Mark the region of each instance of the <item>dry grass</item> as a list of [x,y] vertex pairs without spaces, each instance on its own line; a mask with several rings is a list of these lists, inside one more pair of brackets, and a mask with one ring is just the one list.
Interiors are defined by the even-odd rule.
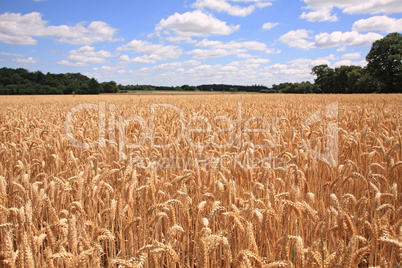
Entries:
[[[110,96],[0,97],[0,267],[337,267],[399,267],[402,263],[402,136],[402,95],[331,96],[275,95]],[[115,104],[115,127],[110,119],[110,109],[106,114],[106,146],[102,148],[77,148],[67,141],[64,124],[67,111],[79,102]],[[301,131],[304,119],[334,101],[339,101],[339,166],[332,167],[310,155],[302,145],[302,134],[310,148],[321,150],[325,147],[326,124],[334,121],[326,119]],[[115,131],[119,116],[141,116],[148,124],[152,115],[150,105],[157,103],[176,105],[183,113],[182,118],[172,110],[155,111],[155,146],[175,141],[174,146],[167,148],[153,147],[139,120],[127,125],[124,133],[129,142],[141,144],[138,148],[126,148],[133,161],[119,159],[119,132]],[[90,142],[98,139],[99,118],[96,110],[76,113],[73,121],[75,137],[82,141]],[[236,132],[235,139],[226,130],[230,123],[217,116],[229,116],[234,130],[269,127],[266,133]],[[206,121],[210,122],[212,132],[201,133],[191,132],[185,137],[178,138],[182,124],[193,129],[206,127]],[[234,146],[213,146],[211,141],[223,145],[232,138]],[[266,158],[263,166],[256,160]],[[258,144],[268,144],[260,149]]]

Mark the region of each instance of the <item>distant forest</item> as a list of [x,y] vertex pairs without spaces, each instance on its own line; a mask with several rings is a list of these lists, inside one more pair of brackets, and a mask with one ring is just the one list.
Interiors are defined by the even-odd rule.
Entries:
[[320,65],[312,67],[311,74],[317,76],[313,83],[308,81],[299,83],[282,83],[278,85],[274,84],[271,88],[261,85],[253,85],[249,86],[216,84],[193,86],[186,85],[174,87],[170,87],[147,85],[122,85],[112,81],[99,83],[96,79],[88,77],[79,73],[55,74],[49,73],[45,74],[40,71],[31,72],[22,68],[14,69],[5,67],[0,69],[0,95],[45,94],[91,94],[146,91],[202,91],[280,93],[336,93],[340,94],[351,93],[402,93],[402,35],[396,32],[389,34],[385,37],[374,42],[370,51],[366,57],[367,67],[353,66],[342,66],[335,68],[331,68],[327,65]]
[[89,94],[112,93],[163,91],[185,91],[228,92],[249,92],[272,93],[365,93],[380,92],[380,85],[367,75],[365,69],[357,66],[344,66],[334,69],[330,68],[326,65],[320,65],[313,68],[312,73],[318,76],[314,83],[309,82],[293,83],[283,83],[269,87],[261,85],[252,85],[250,86],[238,85],[214,84],[193,86],[186,85],[173,87],[146,85],[122,85],[112,81],[99,83],[96,79],[88,77],[79,73],[55,74],[49,73],[45,74],[40,71],[31,72],[22,68],[15,69],[5,68],[0,68],[0,95],[65,94]]

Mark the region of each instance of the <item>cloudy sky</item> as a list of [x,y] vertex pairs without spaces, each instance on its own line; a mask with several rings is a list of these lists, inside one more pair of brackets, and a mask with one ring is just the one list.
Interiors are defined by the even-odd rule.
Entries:
[[400,0],[205,0],[43,0],[2,0],[0,7],[0,66],[14,68],[22,67],[29,70],[55,73],[80,72],[101,82],[113,80],[122,84],[147,84],[173,86],[187,84],[221,83],[251,85],[258,84],[269,86],[283,82],[296,82],[315,79],[309,74],[314,65],[327,64],[332,67],[344,65],[366,65],[365,58],[373,42],[391,32],[402,32],[402,5]]

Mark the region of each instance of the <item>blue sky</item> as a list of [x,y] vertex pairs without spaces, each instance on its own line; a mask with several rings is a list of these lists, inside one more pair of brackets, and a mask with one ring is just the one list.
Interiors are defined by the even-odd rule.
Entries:
[[309,74],[314,65],[327,64],[332,67],[344,65],[366,65],[365,58],[373,42],[392,32],[402,32],[402,5],[399,0],[312,0],[294,1],[272,0],[151,0],[147,1],[99,0],[1,0],[0,11],[0,67],[21,68],[30,70],[55,73],[80,72],[101,82],[113,80],[122,84],[147,84],[173,86],[186,84],[193,85],[213,83],[241,84],[245,85],[258,84],[269,86],[283,82],[297,82],[315,79]]

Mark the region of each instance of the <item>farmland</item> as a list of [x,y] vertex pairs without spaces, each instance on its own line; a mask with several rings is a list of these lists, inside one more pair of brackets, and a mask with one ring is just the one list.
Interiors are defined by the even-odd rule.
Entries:
[[398,267],[402,262],[402,95],[323,95],[209,94],[161,95],[0,96],[0,267],[352,267]]

